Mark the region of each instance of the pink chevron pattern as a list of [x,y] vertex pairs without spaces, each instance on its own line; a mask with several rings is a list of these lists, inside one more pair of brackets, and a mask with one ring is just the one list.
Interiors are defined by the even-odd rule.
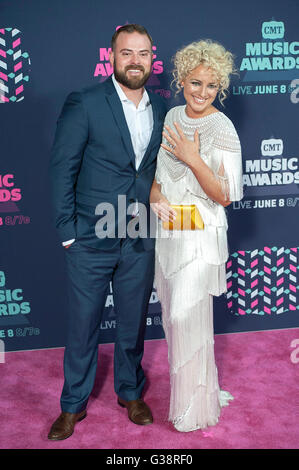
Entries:
[[298,261],[299,263],[298,256],[298,248],[291,248],[290,252],[289,261],[289,277],[288,275],[289,289],[290,293],[289,294],[289,310],[295,310],[298,306],[297,291],[298,293],[298,280],[296,275],[297,273]]
[[1,28],[0,31],[0,103],[9,103],[22,101],[24,98],[25,82],[29,82],[30,60],[28,53],[22,50],[22,36],[20,31],[15,28]]
[[240,315],[254,314],[261,315],[281,314],[287,311],[294,311],[299,310],[299,271],[298,248],[272,247],[265,247],[261,250],[257,249],[250,251],[238,251],[232,254],[227,263],[227,302],[228,308],[233,314]]

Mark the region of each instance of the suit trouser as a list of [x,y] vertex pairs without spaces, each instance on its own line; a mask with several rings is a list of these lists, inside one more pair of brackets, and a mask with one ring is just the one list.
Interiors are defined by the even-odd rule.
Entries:
[[154,270],[154,250],[147,251],[141,250],[136,252],[136,248],[141,241],[128,238],[122,240],[118,248],[110,252],[106,252],[87,247],[76,240],[69,248],[65,249],[67,272],[69,302],[67,340],[64,357],[64,375],[65,379],[61,397],[61,405],[62,411],[77,413],[85,409],[94,384],[96,374],[98,358],[98,341],[100,324],[111,280],[113,289],[114,308],[116,315],[116,331],[114,357],[114,386],[116,394],[127,401],[136,399],[140,397],[145,383],[145,377],[141,364],[144,348],[144,336],[146,324],[146,315],[153,284]]

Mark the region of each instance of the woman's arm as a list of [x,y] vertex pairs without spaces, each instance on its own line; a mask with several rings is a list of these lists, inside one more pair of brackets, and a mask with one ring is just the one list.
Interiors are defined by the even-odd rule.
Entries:
[[150,195],[150,205],[155,214],[162,220],[166,222],[175,220],[176,213],[175,210],[171,208],[169,201],[166,198],[161,192],[161,185],[157,183],[155,179],[154,179],[151,190]]
[[164,144],[160,145],[169,152],[188,165],[194,174],[202,188],[209,198],[217,202],[225,207],[232,203],[227,197],[228,193],[226,186],[223,164],[221,165],[218,173],[216,176],[214,173],[203,160],[200,156],[198,148],[199,149],[200,145],[198,131],[195,131],[194,137],[194,141],[189,141],[177,123],[174,123],[175,126],[179,135],[175,134],[169,126],[165,126],[165,127],[169,134],[168,136],[164,131],[163,135],[172,146],[172,148]]
[[197,179],[200,185],[209,198],[225,207],[231,204],[228,198],[228,191],[229,190],[225,189],[226,184],[226,180],[224,176],[224,169],[222,164],[217,175],[216,176],[213,172],[200,157],[197,152],[197,156],[192,162],[189,166],[193,172]]

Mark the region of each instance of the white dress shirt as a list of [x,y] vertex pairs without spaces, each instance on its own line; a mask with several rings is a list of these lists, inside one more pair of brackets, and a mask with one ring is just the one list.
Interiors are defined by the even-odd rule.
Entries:
[[138,169],[149,143],[153,127],[153,117],[152,108],[147,91],[144,89],[142,98],[137,107],[132,101],[128,99],[124,92],[115,78],[113,73],[112,80],[122,104],[123,109],[128,127],[130,132],[133,147],[135,155],[135,166],[137,171]]
[[[149,144],[153,128],[153,115],[152,108],[147,91],[144,89],[142,98],[137,107],[132,101],[128,99],[126,95],[115,78],[113,73],[112,76],[112,80],[121,102],[130,134],[134,152],[135,154],[135,168],[138,169]],[[75,239],[70,240],[62,243],[64,246],[72,243]],[[136,215],[138,210],[136,204],[136,208],[134,211],[134,215]]]

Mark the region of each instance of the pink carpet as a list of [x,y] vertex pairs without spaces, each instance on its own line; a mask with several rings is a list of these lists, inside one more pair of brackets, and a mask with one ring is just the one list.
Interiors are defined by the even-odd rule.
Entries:
[[144,395],[154,414],[154,425],[142,427],[132,424],[127,418],[126,411],[118,406],[113,388],[113,345],[101,345],[99,365],[96,383],[93,394],[89,401],[87,418],[76,426],[75,432],[69,439],[59,442],[47,441],[47,434],[53,421],[60,413],[59,398],[63,380],[62,362],[64,349],[57,349],[6,353],[6,362],[0,365],[1,382],[0,393],[0,421],[1,425],[0,448],[5,449],[299,449],[299,355],[293,341],[299,338],[299,329],[269,331],[219,335],[215,336],[215,350],[221,387],[233,393],[234,399],[229,406],[223,409],[219,423],[214,427],[189,433],[178,433],[167,420],[169,389],[167,350],[165,340],[146,341],[143,365],[149,380]]

